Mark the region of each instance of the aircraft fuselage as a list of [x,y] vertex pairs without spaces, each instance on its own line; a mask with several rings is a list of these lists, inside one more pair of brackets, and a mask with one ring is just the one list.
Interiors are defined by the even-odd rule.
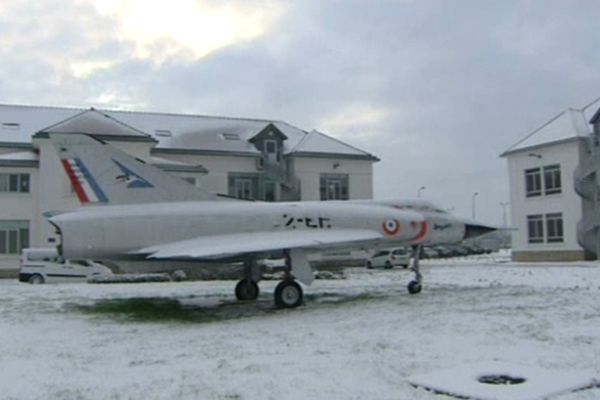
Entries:
[[[465,238],[465,222],[443,211],[395,202],[375,201],[356,201],[302,202],[286,203],[237,202],[220,202],[216,201],[155,203],[135,205],[85,207],[75,211],[55,216],[49,219],[59,229],[61,236],[61,252],[66,257],[76,259],[123,259],[132,257],[137,250],[159,244],[175,242],[199,237],[246,233],[280,232],[294,230],[309,231],[355,229],[378,231],[382,238],[362,243],[364,247],[385,247],[421,244],[456,243]],[[354,248],[362,244],[354,243],[345,247]]]

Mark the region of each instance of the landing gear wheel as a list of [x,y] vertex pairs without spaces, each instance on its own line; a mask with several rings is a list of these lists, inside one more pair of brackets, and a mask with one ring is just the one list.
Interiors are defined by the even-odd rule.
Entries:
[[35,274],[30,277],[28,281],[31,284],[43,284],[44,282],[44,277],[38,274]]
[[412,280],[407,286],[407,287],[409,294],[417,294],[421,292],[422,288],[422,287],[421,283],[415,280]]
[[303,300],[303,291],[301,287],[295,280],[291,279],[287,279],[280,282],[277,286],[274,293],[275,305],[280,308],[293,308],[297,307],[302,304]]
[[249,279],[243,279],[238,282],[235,288],[235,294],[237,299],[242,301],[247,300],[257,300],[259,293],[259,288],[256,282]]

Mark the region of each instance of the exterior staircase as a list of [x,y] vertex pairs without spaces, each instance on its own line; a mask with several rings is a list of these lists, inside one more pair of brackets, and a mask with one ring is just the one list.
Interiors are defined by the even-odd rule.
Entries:
[[582,157],[579,165],[574,172],[574,184],[575,190],[583,200],[583,218],[577,223],[578,240],[579,244],[587,251],[598,256],[600,252],[600,146],[597,140],[597,133],[593,133],[588,143],[588,151],[586,156]]
[[301,192],[300,179],[295,176],[293,169],[289,167],[285,159],[278,161],[274,161],[264,155],[261,157],[260,164],[266,176],[279,184],[281,189],[281,201],[299,201],[301,198]]

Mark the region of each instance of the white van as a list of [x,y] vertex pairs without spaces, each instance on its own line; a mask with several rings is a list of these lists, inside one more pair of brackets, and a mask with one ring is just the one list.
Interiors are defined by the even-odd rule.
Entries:
[[89,278],[95,276],[112,274],[112,271],[104,265],[88,260],[66,260],[59,256],[55,248],[30,248],[23,249],[20,260],[19,281],[33,284],[67,282],[84,282]]

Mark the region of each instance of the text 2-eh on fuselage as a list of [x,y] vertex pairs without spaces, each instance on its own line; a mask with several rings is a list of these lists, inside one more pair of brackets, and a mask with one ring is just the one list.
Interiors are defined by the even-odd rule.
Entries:
[[[296,307],[303,302],[303,290],[297,281],[310,286],[313,280],[312,268],[307,260],[307,254],[326,250],[410,246],[417,250],[423,245],[455,243],[490,231],[494,228],[459,219],[424,201],[382,201],[372,200],[274,203],[235,201],[208,193],[141,161],[95,138],[81,134],[49,134],[63,166],[83,207],[74,211],[51,215],[49,219],[61,236],[59,250],[64,257],[73,259],[166,261],[173,260],[224,261],[245,261],[245,275],[236,286],[236,296],[242,300],[257,299],[259,291],[260,269],[256,261],[265,257],[282,256],[286,257],[286,274],[275,290],[275,303],[282,307]],[[418,258],[420,251],[415,251],[414,263],[415,279],[408,284],[409,292],[417,293],[422,289]]]

